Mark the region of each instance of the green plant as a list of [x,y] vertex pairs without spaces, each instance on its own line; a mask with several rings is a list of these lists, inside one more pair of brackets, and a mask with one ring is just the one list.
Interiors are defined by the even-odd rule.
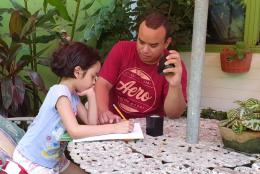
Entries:
[[159,0],[161,1],[155,0],[144,0],[140,1],[137,1],[137,7],[135,11],[136,11],[137,21],[139,22],[143,15],[144,15],[148,12],[156,10],[157,11],[159,11],[167,16],[170,22],[171,26],[171,36],[173,39],[173,41],[171,45],[174,49],[178,49],[180,45],[191,45],[192,36],[193,22],[194,4],[195,4],[194,0]]
[[[35,13],[31,13],[28,8],[28,0],[24,0],[24,6],[21,5],[14,0],[9,0],[14,8],[0,8],[0,23],[2,18],[2,13],[10,13],[9,28],[9,33],[0,36],[0,81],[1,87],[0,102],[0,109],[2,114],[10,116],[35,116],[41,104],[41,96],[45,94],[47,90],[41,76],[38,72],[38,66],[43,65],[48,66],[48,59],[44,57],[44,53],[50,46],[51,41],[62,38],[60,34],[57,30],[58,26],[57,20],[62,18],[69,23],[67,24],[72,26],[71,36],[73,37],[77,19],[80,0],[76,1],[77,5],[74,20],[71,20],[66,9],[65,4],[62,0],[43,0],[43,10],[39,9]],[[49,4],[52,8],[47,8]]]
[[133,26],[135,25],[134,19],[128,16],[134,16],[134,12],[132,11],[130,7],[133,2],[130,0],[90,0],[82,9],[85,13],[86,23],[83,23],[76,31],[84,31],[84,41],[93,47],[97,48],[103,55],[106,55],[115,43],[120,40],[132,40],[134,37],[132,33]]
[[203,118],[213,119],[222,120],[227,119],[227,113],[222,111],[218,111],[214,109],[210,108],[205,108],[207,109],[202,109],[201,112],[200,117]]
[[231,50],[234,51],[235,54],[233,55],[228,56],[227,59],[228,61],[239,60],[243,60],[246,56],[245,57],[246,53],[250,52],[250,49],[246,46],[244,42],[236,42],[236,43],[232,48]]
[[231,129],[236,133],[241,133],[246,130],[259,131],[260,131],[260,102],[258,99],[250,98],[250,99],[243,101],[234,101],[240,106],[237,108],[232,109],[227,112],[227,119],[222,121],[221,124],[221,126],[229,128],[233,128]]

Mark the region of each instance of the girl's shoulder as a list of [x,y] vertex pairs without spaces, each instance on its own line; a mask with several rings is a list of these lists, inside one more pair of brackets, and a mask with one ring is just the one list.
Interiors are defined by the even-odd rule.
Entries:
[[49,91],[56,90],[62,90],[69,91],[69,89],[66,85],[60,84],[56,84],[52,86],[51,86],[49,90]]
[[68,97],[71,98],[71,94],[72,95],[69,89],[66,85],[58,84],[56,84],[51,87],[50,88],[48,92],[47,96],[53,97],[54,96],[61,96],[63,95]]

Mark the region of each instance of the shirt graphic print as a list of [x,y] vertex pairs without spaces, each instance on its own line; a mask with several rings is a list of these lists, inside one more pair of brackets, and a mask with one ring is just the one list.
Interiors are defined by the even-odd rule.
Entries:
[[155,85],[153,81],[149,75],[145,72],[138,68],[128,68],[120,73],[115,89],[115,93],[117,97],[117,104],[124,112],[128,113],[132,113],[136,112],[139,113],[143,113],[150,110],[155,104],[156,98],[156,92]]

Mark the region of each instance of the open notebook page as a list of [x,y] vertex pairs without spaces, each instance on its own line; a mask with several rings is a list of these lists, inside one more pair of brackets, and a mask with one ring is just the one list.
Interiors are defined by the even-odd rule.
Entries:
[[132,132],[131,133],[121,134],[109,134],[97,136],[93,136],[79,139],[73,139],[73,142],[78,142],[89,141],[93,141],[108,140],[125,139],[142,139],[144,138],[142,130],[140,126],[140,123],[134,123],[134,128]]

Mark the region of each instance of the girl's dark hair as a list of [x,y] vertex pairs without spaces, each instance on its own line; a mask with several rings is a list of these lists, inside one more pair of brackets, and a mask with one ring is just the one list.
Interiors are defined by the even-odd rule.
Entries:
[[54,52],[51,58],[51,64],[50,62],[51,69],[57,76],[62,77],[70,77],[74,78],[74,69],[76,66],[80,66],[83,70],[87,70],[93,65],[97,63],[100,59],[100,58],[97,51],[90,47],[82,43],[78,42],[71,42],[71,43],[63,45]]

